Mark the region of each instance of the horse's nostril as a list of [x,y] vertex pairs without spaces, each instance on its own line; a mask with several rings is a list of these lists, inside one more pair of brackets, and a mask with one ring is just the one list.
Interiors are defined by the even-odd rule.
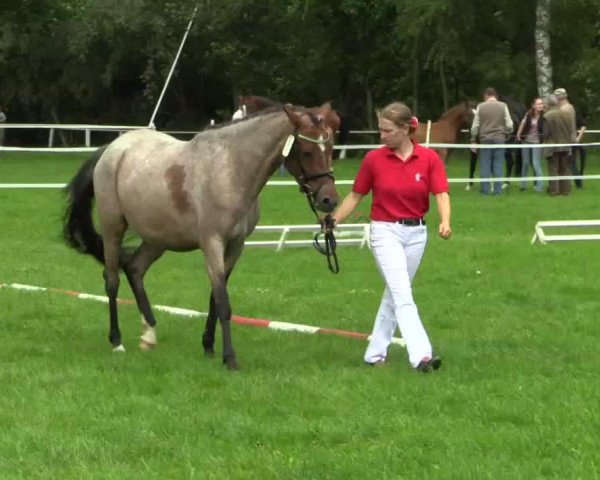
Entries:
[[330,197],[324,197],[322,200],[322,204],[325,209],[329,211],[332,211],[337,205],[337,201],[334,199]]

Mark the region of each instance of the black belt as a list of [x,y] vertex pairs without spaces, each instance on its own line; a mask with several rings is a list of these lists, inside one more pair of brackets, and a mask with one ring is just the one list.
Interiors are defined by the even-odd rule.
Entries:
[[396,223],[408,226],[417,226],[426,225],[426,223],[425,219],[421,218],[403,218],[398,220],[394,223]]

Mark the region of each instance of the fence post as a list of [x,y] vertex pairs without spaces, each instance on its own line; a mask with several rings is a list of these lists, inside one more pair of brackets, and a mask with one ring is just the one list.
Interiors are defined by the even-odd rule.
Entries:
[[48,148],[52,148],[53,147],[54,133],[54,128],[50,128],[49,130],[48,147]]

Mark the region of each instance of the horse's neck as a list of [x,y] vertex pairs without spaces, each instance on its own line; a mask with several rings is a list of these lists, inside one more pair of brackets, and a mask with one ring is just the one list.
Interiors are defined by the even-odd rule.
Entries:
[[463,125],[466,121],[466,115],[461,111],[452,111],[444,115],[440,120],[450,125],[453,132],[456,132],[457,137]]
[[283,163],[282,149],[288,136],[293,133],[294,128],[284,112],[278,112],[263,115],[249,119],[236,125],[236,130],[231,132],[232,148],[235,153],[236,171],[244,177],[245,182],[240,188],[251,190],[256,196],[266,183],[271,174]]

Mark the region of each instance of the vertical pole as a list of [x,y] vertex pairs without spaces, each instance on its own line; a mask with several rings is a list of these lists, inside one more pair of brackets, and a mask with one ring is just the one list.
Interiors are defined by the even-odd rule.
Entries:
[[156,115],[161,103],[171,78],[187,37],[192,25],[198,7],[197,3],[190,20],[181,42],[177,53],[170,70],[155,108],[151,118],[148,124],[149,128],[156,129],[154,122]]

